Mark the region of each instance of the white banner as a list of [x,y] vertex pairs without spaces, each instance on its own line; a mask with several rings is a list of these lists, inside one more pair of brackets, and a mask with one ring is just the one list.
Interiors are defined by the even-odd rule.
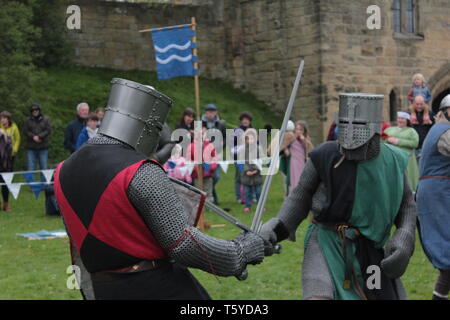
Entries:
[[190,174],[192,174],[193,168],[194,170],[195,164],[192,162],[188,163],[186,163],[187,172]]
[[14,174],[13,172],[2,172],[4,173],[0,173],[4,181],[7,186],[11,184]]
[[8,187],[8,188],[11,193],[16,201],[19,194],[20,190],[22,184],[20,183],[13,183],[6,186]]
[[179,167],[180,172],[183,177],[185,177],[186,174],[188,170],[187,166],[181,166],[183,167]]
[[227,173],[228,168],[229,164],[229,162],[227,161],[219,161],[218,163],[221,168],[224,172],[225,173]]
[[[4,172],[0,173],[5,183],[0,183],[0,185],[6,185],[9,190],[12,194],[16,200],[20,192],[21,186],[26,185],[32,187],[33,192],[38,196],[42,188],[33,187],[34,186],[42,186],[46,184],[52,184],[51,180],[53,176],[55,169],[49,169],[45,170],[24,171],[8,172]],[[40,182],[27,182],[21,182],[13,183],[14,175],[30,175],[36,173],[40,173],[44,176],[46,181]]]
[[42,170],[42,174],[43,174],[45,178],[47,183],[51,183],[51,180],[53,176],[53,174],[55,170],[53,169],[50,169],[46,170]]

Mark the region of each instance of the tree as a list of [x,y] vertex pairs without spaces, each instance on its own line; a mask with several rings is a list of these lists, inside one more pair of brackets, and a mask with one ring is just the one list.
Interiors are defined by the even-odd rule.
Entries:
[[33,60],[38,58],[42,53],[33,50],[34,41],[41,37],[40,29],[32,25],[33,13],[32,8],[24,3],[14,1],[0,0],[0,110],[8,110],[12,112],[16,118],[21,118],[26,114],[25,109],[31,102],[31,97],[33,85],[39,78],[39,73],[33,64]]

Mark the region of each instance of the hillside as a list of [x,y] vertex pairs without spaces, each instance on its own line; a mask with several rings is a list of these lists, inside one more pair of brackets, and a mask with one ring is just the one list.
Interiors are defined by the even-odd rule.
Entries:
[[[63,147],[63,141],[65,126],[75,117],[75,108],[78,103],[84,101],[89,103],[92,111],[99,107],[105,107],[107,102],[111,79],[115,77],[123,78],[154,86],[158,90],[171,97],[174,101],[174,106],[169,115],[168,124],[173,128],[175,123],[178,122],[184,108],[189,107],[195,108],[194,85],[193,78],[187,77],[176,78],[163,81],[157,81],[155,73],[140,71],[121,71],[109,69],[78,67],[68,68],[49,68],[44,70],[48,75],[33,91],[33,101],[41,105],[44,113],[51,118],[53,127],[49,152],[49,165],[51,166],[65,158],[68,154]],[[283,117],[270,111],[268,106],[258,100],[250,94],[235,89],[229,84],[223,81],[200,78],[201,106],[214,102],[219,108],[220,117],[228,122],[228,127],[232,128],[238,124],[238,114],[243,111],[250,111],[254,117],[254,127],[261,128],[268,123],[276,127],[281,123]],[[23,142],[16,164],[16,170],[25,167],[25,155]]]

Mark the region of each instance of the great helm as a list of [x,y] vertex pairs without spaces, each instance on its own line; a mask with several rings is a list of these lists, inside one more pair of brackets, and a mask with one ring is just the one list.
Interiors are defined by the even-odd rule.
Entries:
[[338,131],[338,142],[344,149],[353,150],[366,144],[376,133],[380,134],[381,130],[383,103],[383,95],[360,93],[345,93],[339,95]]
[[155,152],[163,125],[173,102],[170,98],[157,91],[152,87],[143,85],[133,81],[117,78],[113,78],[111,82],[112,86],[109,97],[107,106],[105,110],[105,114],[98,132],[101,134],[117,139],[129,145],[139,152],[148,156]]

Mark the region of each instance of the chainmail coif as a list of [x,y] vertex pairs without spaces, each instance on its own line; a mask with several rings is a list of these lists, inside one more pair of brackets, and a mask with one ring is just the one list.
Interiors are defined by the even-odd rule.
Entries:
[[[260,263],[264,256],[264,242],[257,234],[247,233],[233,240],[221,240],[202,233],[195,228],[188,225],[188,216],[183,207],[181,201],[172,184],[162,169],[153,162],[146,162],[137,171],[128,188],[128,197],[141,216],[152,233],[169,256],[179,263],[189,267],[197,268],[221,276],[239,276],[249,263]],[[123,144],[119,140],[100,135],[89,140],[89,144]]]

